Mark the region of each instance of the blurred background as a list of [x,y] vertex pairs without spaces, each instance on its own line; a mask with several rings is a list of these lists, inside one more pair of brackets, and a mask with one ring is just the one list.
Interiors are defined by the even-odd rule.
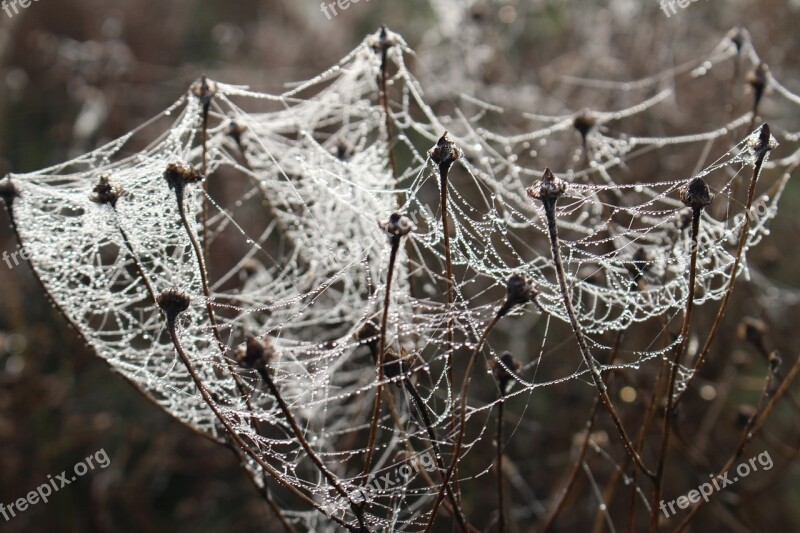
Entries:
[[[0,174],[32,171],[79,155],[125,133],[173,103],[201,73],[229,83],[249,85],[260,91],[278,92],[331,66],[384,22],[418,52],[408,63],[439,108],[447,111],[451,95],[458,92],[541,114],[564,114],[581,108],[581,101],[597,109],[616,109],[633,102],[612,91],[598,91],[592,97],[562,84],[564,75],[629,81],[657,74],[712,50],[733,26],[744,25],[776,78],[800,94],[797,29],[800,24],[800,2],[793,0],[695,2],[668,18],[655,0],[613,0],[606,2],[527,0],[362,0],[333,15],[322,10],[317,0],[176,0],[169,2],[150,0],[46,0],[0,14]],[[148,402],[88,350],[50,305],[25,264],[12,269],[0,262],[0,502],[9,503],[102,448],[112,461],[108,468],[92,472],[9,522],[0,521],[0,531],[272,531],[273,518],[229,452],[195,435]],[[743,317],[758,319],[768,345],[793,362],[800,345],[800,280],[797,275],[800,189],[794,179],[785,195],[772,234],[748,259],[756,274],[752,281],[740,283],[701,382],[733,390],[724,397],[706,450],[717,466],[731,453],[739,431],[740,413],[758,398],[766,366],[758,348],[736,333]],[[718,496],[736,511],[705,510],[695,527],[711,531],[800,531],[800,468],[795,461],[798,428],[793,411],[779,408],[766,432],[749,450],[772,449],[775,471],[752,476],[754,482]],[[529,497],[545,505],[570,463],[573,437],[582,430],[592,399],[592,389],[569,384],[539,390],[524,416],[538,427],[535,442],[517,441],[509,456],[530,455],[531,450],[546,449],[551,453],[534,468]],[[725,94],[684,94],[652,124],[639,124],[640,132],[662,135],[717,127]],[[596,508],[584,479],[574,491],[576,513],[563,516],[556,530],[590,529]],[[798,109],[773,106],[767,98],[762,113],[788,131],[800,131]],[[0,214],[0,252],[17,249],[5,211]],[[665,494],[683,494],[696,485],[690,476],[677,471]],[[684,415],[701,417],[713,402],[696,398]],[[625,379],[645,388],[653,376],[644,372]],[[699,311],[699,330],[714,319],[709,309]],[[470,514],[493,510],[489,492],[485,510],[477,502]],[[633,414],[642,404],[629,401]]]

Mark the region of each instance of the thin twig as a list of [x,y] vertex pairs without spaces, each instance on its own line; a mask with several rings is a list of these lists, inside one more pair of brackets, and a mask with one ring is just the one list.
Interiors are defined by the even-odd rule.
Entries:
[[189,306],[189,298],[178,291],[164,291],[159,296],[159,304],[166,315],[168,330],[175,349],[203,399],[223,426],[230,438],[258,464],[282,485],[299,498],[350,531],[359,531],[337,517],[330,514],[321,506],[298,489],[283,479],[280,474],[245,442],[218,407],[211,394],[206,387],[183,347],[177,332],[177,316]]
[[654,532],[658,531],[659,512],[658,507],[663,481],[663,476],[674,410],[674,394],[678,371],[688,343],[689,331],[694,305],[700,220],[702,211],[712,201],[706,182],[701,178],[694,178],[682,192],[682,201],[688,206],[692,208],[691,241],[692,248],[690,259],[687,302],[681,332],[680,342],[675,352],[668,383],[663,431],[653,495],[653,503],[651,511],[650,529]]
[[749,217],[755,192],[756,185],[768,153],[772,150],[770,127],[765,122],[760,129],[758,141],[759,145],[755,147],[757,158],[750,182],[747,199],[745,204],[743,220],[734,261],[726,289],[714,321],[702,349],[696,359],[694,367],[683,390],[675,400],[675,406],[678,406],[708,354],[712,343],[716,336],[720,327],[733,291],[744,247],[749,233],[750,221]]
[[574,334],[582,356],[603,403],[610,414],[627,451],[637,465],[649,477],[653,478],[654,474],[646,467],[640,457],[636,452],[612,403],[595,360],[591,354],[577,319],[566,282],[566,277],[561,256],[556,221],[555,205],[557,200],[565,191],[566,185],[563,181],[555,177],[549,168],[545,170],[543,178],[527,191],[532,198],[542,201],[546,214],[551,251],[563,302]]

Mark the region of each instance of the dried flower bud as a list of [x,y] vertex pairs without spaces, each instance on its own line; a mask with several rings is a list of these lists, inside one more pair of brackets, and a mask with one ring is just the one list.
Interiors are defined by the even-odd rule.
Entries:
[[713,196],[710,192],[708,185],[702,177],[694,177],[680,192],[680,198],[683,203],[694,210],[698,210],[702,209],[711,203]]
[[369,39],[369,46],[377,53],[384,53],[390,48],[396,45],[398,41],[396,36],[393,32],[389,31],[386,25],[382,25],[378,32]]
[[557,200],[566,191],[567,183],[554,175],[549,168],[546,168],[541,179],[534,183],[534,185],[527,190],[528,195],[533,199],[545,202]]
[[373,360],[377,360],[377,356],[379,349],[379,341],[380,331],[376,325],[372,320],[369,320],[355,333],[354,338],[359,342],[365,344],[369,347]]
[[204,107],[209,105],[217,91],[216,83],[205,76],[202,76],[190,86],[191,93],[198,98]]
[[767,86],[767,73],[769,69],[765,62],[760,62],[753,71],[750,72],[747,77],[747,82],[753,90],[754,94],[754,105],[757,106],[764,94]]
[[267,338],[262,339],[249,335],[247,335],[245,344],[238,346],[235,352],[236,359],[239,365],[245,368],[256,369],[263,369],[268,367],[270,363],[274,358],[275,354],[274,348]]
[[241,144],[241,138],[243,134],[247,129],[247,127],[238,123],[234,120],[231,120],[226,127],[225,131],[226,135],[230,136],[237,144]]
[[538,294],[535,284],[523,274],[519,273],[515,273],[508,278],[506,283],[507,295],[504,303],[498,312],[499,316],[503,316],[515,307],[520,305],[524,305],[528,303],[535,302]]
[[770,355],[768,361],[770,372],[773,374],[777,374],[779,371],[782,364],[782,359],[778,351],[773,351]]
[[389,219],[378,223],[379,227],[392,237],[402,237],[417,229],[409,218],[398,213],[392,213],[389,217]]
[[748,141],[748,146],[758,155],[762,155],[778,146],[777,142],[771,135],[771,131],[768,123],[763,123],[758,132],[758,136],[751,136]]
[[8,176],[0,180],[0,198],[2,198],[9,207],[12,205],[14,199],[19,196],[19,190],[15,184],[11,180]]
[[161,292],[157,297],[157,303],[159,306],[165,313],[169,319],[175,318],[189,307],[190,303],[190,299],[187,294],[175,288],[171,288]]
[[123,195],[123,190],[118,184],[112,183],[110,174],[102,174],[99,178],[93,189],[93,192],[90,197],[90,200],[101,205],[109,204],[112,208],[116,207],[117,200]]
[[203,180],[203,176],[197,172],[195,168],[188,164],[177,162],[169,164],[163,175],[170,188],[176,191],[176,193],[182,193],[184,188],[189,184],[198,182]]
[[445,131],[438,141],[435,147],[431,149],[428,153],[432,161],[437,164],[441,168],[449,168],[452,164],[463,156],[463,152],[458,148],[450,137],[447,131]]
[[585,140],[588,134],[596,124],[596,117],[590,110],[585,109],[574,115],[573,120],[573,127],[580,133],[581,137]]
[[521,369],[521,365],[513,356],[510,352],[505,352],[497,359],[493,361],[492,366],[493,373],[501,394],[501,396],[505,396],[509,389],[510,384],[514,382],[514,376],[517,376]]
[[409,369],[407,362],[408,357],[404,350],[403,350],[399,356],[393,349],[387,349],[384,356],[384,375],[389,379],[396,379],[408,373]]
[[726,36],[735,46],[738,54],[740,53],[745,43],[749,41],[749,34],[745,28],[738,26],[731,29]]

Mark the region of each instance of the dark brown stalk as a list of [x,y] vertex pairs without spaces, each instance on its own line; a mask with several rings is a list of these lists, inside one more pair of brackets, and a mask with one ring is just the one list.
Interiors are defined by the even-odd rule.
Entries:
[[444,478],[444,482],[437,495],[431,515],[425,531],[429,532],[433,526],[446,488],[452,477],[459,459],[466,428],[466,421],[467,395],[471,379],[471,375],[476,361],[489,334],[498,322],[515,307],[531,302],[535,303],[538,308],[537,292],[532,283],[522,275],[514,274],[507,280],[507,295],[505,301],[487,325],[469,359],[462,382],[460,395],[459,423],[450,463]]
[[202,148],[201,175],[205,178],[202,183],[203,193],[202,222],[202,231],[203,249],[204,257],[207,258],[209,250],[208,233],[208,201],[207,197],[208,193],[207,173],[208,167],[208,124],[210,104],[216,92],[216,84],[208,79],[203,75],[199,80],[194,83],[191,88],[192,93],[197,97],[200,102],[202,107],[201,114],[201,142]]
[[[388,67],[388,52],[396,43],[394,38],[390,36],[386,26],[382,25],[374,47],[381,55],[381,60],[379,80],[380,102],[384,116],[387,139],[387,151],[393,178],[396,180],[399,178],[394,149],[394,137],[387,89]],[[398,192],[398,206],[402,205],[402,199]]]
[[440,180],[440,202],[447,283],[447,305],[446,309],[447,319],[446,345],[449,355],[446,360],[446,371],[450,385],[450,399],[452,404],[454,391],[453,382],[453,327],[452,308],[454,300],[454,284],[451,253],[448,214],[448,193],[449,171],[453,163],[462,157],[462,152],[449,137],[446,130],[435,147],[428,152],[432,161],[438,165]]
[[340,495],[350,503],[351,508],[357,517],[362,527],[365,527],[363,515],[363,510],[355,503],[336,477],[325,465],[313,449],[309,444],[291,411],[288,405],[283,398],[266,364],[257,366],[257,370],[262,379],[267,385],[271,393],[277,402],[286,420],[289,424],[297,440],[315,466],[320,472],[336,490]]
[[528,194],[534,199],[541,201],[545,209],[552,256],[564,305],[581,354],[588,369],[602,401],[611,416],[626,449],[636,464],[648,477],[653,478],[654,474],[646,467],[636,452],[612,403],[596,363],[589,349],[577,319],[566,282],[566,277],[561,256],[556,220],[555,208],[557,200],[566,190],[566,183],[554,176],[548,167],[544,173],[543,178],[528,190]]
[[177,332],[177,316],[189,307],[189,297],[175,290],[169,290],[161,293],[158,298],[158,302],[166,317],[169,334],[178,355],[189,373],[192,380],[206,403],[223,426],[230,437],[242,450],[282,485],[299,498],[350,531],[358,531],[340,519],[327,513],[325,509],[282,478],[280,474],[245,442],[218,407],[213,398],[200,377],[191,360],[185,352]]
[[[578,457],[574,462],[566,481],[565,485],[557,502],[541,529],[542,533],[548,532],[554,524],[559,515],[562,510],[571,489],[575,482],[582,463],[586,454],[597,415],[599,410],[600,400],[599,396],[595,396],[585,427],[585,435]],[[618,332],[609,364],[613,364],[618,353],[623,334],[623,332]],[[610,374],[609,380],[614,375]]]
[[451,506],[451,512],[462,531],[470,531],[475,530],[466,521],[462,510],[450,486],[445,482],[445,467],[435,431],[433,428],[433,424],[424,402],[410,379],[404,379],[404,386],[411,396],[423,421],[432,447],[433,447],[438,470],[442,480],[442,484],[445,488],[447,496]]
[[749,214],[752,206],[756,185],[766,158],[772,148],[770,128],[765,122],[760,129],[758,144],[755,148],[757,157],[750,183],[747,198],[744,209],[744,217],[730,278],[716,316],[708,335],[699,354],[696,359],[693,370],[687,381],[686,386],[676,399],[674,406],[678,406],[708,354],[711,346],[719,330],[733,291],[739,267],[742,257],[742,252],[748,236],[750,223]]
[[650,527],[653,532],[658,531],[658,524],[659,516],[658,505],[660,498],[671,427],[674,413],[674,396],[678,370],[687,347],[695,296],[696,272],[700,219],[703,209],[711,203],[711,196],[706,183],[702,178],[694,178],[681,193],[681,198],[685,205],[692,209],[691,238],[691,250],[686,308],[680,336],[680,342],[675,352],[668,382],[663,431],[655,482]]
[[394,212],[389,220],[381,224],[384,230],[390,234],[390,253],[379,338],[378,351],[376,358],[377,387],[371,420],[367,451],[363,469],[364,482],[368,482],[368,475],[370,471],[381,408],[386,352],[386,333],[388,321],[388,316],[391,300],[391,289],[398,250],[403,236],[408,234],[414,228],[409,219]]
[[[790,386],[800,372],[800,356],[798,356],[793,366],[764,409],[755,422],[750,425],[750,428],[746,428],[734,453],[724,466],[720,470],[718,475],[721,475],[728,471],[733,464],[743,453],[748,443],[758,434],[769,417],[780,399],[787,393]],[[701,500],[693,506],[689,513],[673,532],[678,533],[686,529],[699,511],[705,506],[705,500]]]

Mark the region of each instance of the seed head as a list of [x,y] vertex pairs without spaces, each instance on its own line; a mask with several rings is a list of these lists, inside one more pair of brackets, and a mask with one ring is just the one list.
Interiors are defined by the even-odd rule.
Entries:
[[15,199],[20,195],[19,190],[16,185],[12,182],[10,177],[6,177],[0,180],[0,197],[5,201],[6,205],[10,207]]
[[771,135],[771,131],[768,123],[763,123],[758,132],[758,136],[752,135],[748,141],[748,146],[758,155],[762,155],[777,147],[778,143]]
[[506,352],[501,355],[499,359],[494,360],[492,364],[492,368],[494,376],[500,390],[501,396],[505,396],[508,391],[509,387],[514,380],[514,376],[518,375],[521,369],[521,365],[513,356],[510,352]]
[[124,194],[123,190],[118,184],[111,182],[111,174],[104,174],[99,177],[93,189],[93,192],[90,196],[90,200],[96,203],[103,205],[107,204],[114,208],[116,207],[117,200]]
[[379,227],[392,237],[402,237],[407,235],[411,232],[416,230],[415,226],[409,218],[396,212],[390,215],[388,220],[380,221],[378,223]]
[[738,26],[731,29],[726,36],[735,46],[738,54],[740,53],[745,43],[749,41],[749,34],[746,29],[740,26]]
[[680,192],[680,198],[683,203],[694,210],[698,210],[702,209],[710,204],[713,198],[708,186],[704,179],[700,177],[694,177]]
[[247,127],[239,123],[232,119],[228,124],[224,132],[233,139],[237,144],[241,143],[241,138]]
[[767,73],[769,69],[766,63],[760,62],[753,71],[750,72],[747,77],[747,82],[753,90],[754,94],[754,104],[757,106],[766,90],[767,86]]
[[399,355],[393,350],[389,348],[384,355],[383,374],[390,379],[396,379],[407,374],[408,373],[407,354],[403,353]]
[[450,137],[447,131],[445,131],[436,144],[428,153],[432,161],[438,165],[439,165],[440,169],[445,168],[449,169],[452,164],[463,156],[462,150],[458,148]]
[[498,312],[499,316],[503,316],[515,307],[536,301],[538,295],[538,291],[534,283],[523,274],[519,273],[515,273],[508,278],[506,284],[507,291],[506,300]]
[[374,360],[376,360],[379,349],[379,338],[380,332],[375,323],[371,320],[369,320],[355,333],[354,338],[359,342],[365,344],[369,347],[371,353]]
[[378,32],[369,39],[369,46],[377,53],[381,53],[385,52],[390,48],[396,45],[398,41],[394,33],[388,30],[387,25],[382,25]]
[[179,162],[173,162],[168,165],[163,175],[170,188],[174,190],[178,193],[182,193],[185,187],[189,184],[198,182],[203,180],[203,176],[191,165]]
[[216,83],[204,76],[202,76],[192,84],[190,88],[192,94],[198,98],[204,107],[208,106],[215,95],[217,91]]
[[585,141],[588,134],[596,124],[596,118],[593,113],[586,108],[578,113],[573,118],[573,126],[580,134]]
[[190,299],[187,294],[175,288],[170,288],[160,293],[156,298],[158,306],[162,309],[169,319],[173,319],[186,310],[190,304]]
[[266,338],[261,339],[254,336],[247,335],[245,344],[238,346],[235,352],[236,359],[241,367],[253,369],[261,369],[269,367],[270,362],[274,359],[275,351],[270,341]]
[[566,182],[554,175],[549,168],[546,168],[541,179],[534,183],[534,185],[527,190],[528,195],[533,199],[545,202],[557,200],[566,190],[567,186]]

